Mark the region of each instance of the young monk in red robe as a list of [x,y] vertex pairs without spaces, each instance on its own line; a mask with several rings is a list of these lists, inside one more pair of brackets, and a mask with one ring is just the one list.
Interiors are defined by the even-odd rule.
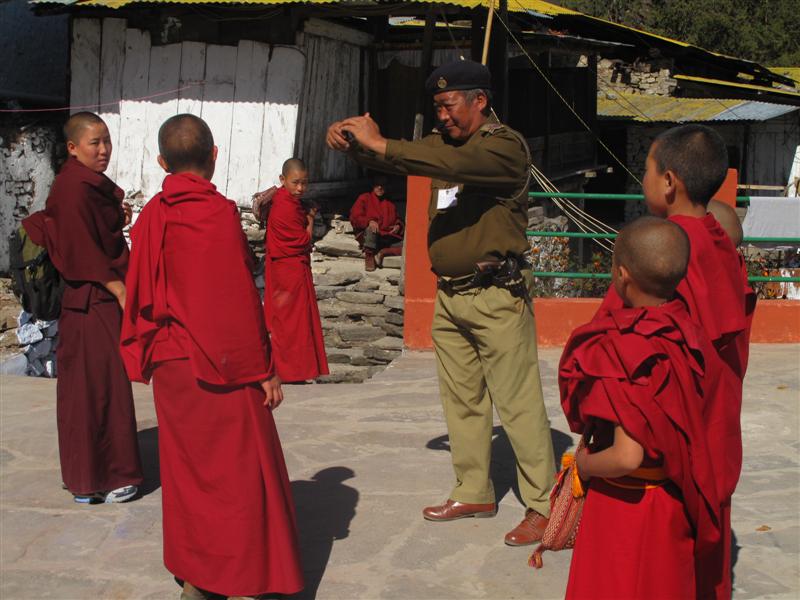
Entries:
[[675,288],[686,272],[690,246],[686,234],[672,222],[645,216],[625,227],[617,239],[612,266],[613,286],[625,303],[572,332],[558,368],[562,405],[572,431],[593,437],[593,443],[575,457],[580,478],[590,481],[569,573],[567,599],[694,598],[697,577],[702,569],[715,579],[721,578],[720,565],[712,558],[719,553],[721,504],[718,493],[725,475],[716,467],[725,449],[710,443],[707,415],[715,413],[715,405],[727,402],[729,392],[721,388],[707,395],[702,386],[704,378],[717,378],[724,367],[703,330],[691,320],[682,301],[675,297]]
[[124,281],[129,254],[122,230],[127,223],[122,190],[103,174],[110,160],[112,145],[107,127],[99,116],[83,111],[72,116],[64,126],[69,157],[54,182],[44,210],[22,222],[33,241],[47,248],[50,257],[66,283],[59,322],[57,412],[60,462],[64,485],[80,503],[121,502],[133,498],[143,479],[138,446],[135,413],[131,387],[118,350],[122,311],[125,301]]
[[366,271],[375,271],[376,263],[380,266],[385,255],[400,255],[402,251],[403,225],[397,214],[395,204],[385,196],[386,176],[379,175],[374,178],[372,191],[361,194],[357,199],[350,211],[349,219],[354,229],[355,237],[364,251]]
[[159,131],[159,163],[168,173],[161,191],[147,203],[132,231],[132,250],[122,340],[124,362],[132,379],[147,382],[152,376],[159,429],[160,468],[163,493],[164,563],[168,570],[184,583],[182,599],[208,598],[211,592],[231,597],[295,593],[303,587],[293,502],[280,443],[271,411],[281,403],[283,395],[273,368],[258,294],[251,275],[250,259],[235,203],[222,196],[211,182],[217,153],[210,130],[204,121],[192,115],[178,115],[167,120]]
[[[730,540],[730,501],[741,471],[742,453],[740,421],[743,379],[746,371],[750,329],[749,324],[755,304],[753,295],[748,289],[741,259],[730,238],[706,207],[724,180],[728,166],[727,151],[723,140],[713,129],[700,125],[685,125],[665,131],[654,140],[647,158],[643,189],[648,208],[652,214],[669,219],[684,229],[690,239],[691,253],[686,278],[678,285],[677,295],[685,304],[692,319],[703,328],[727,367],[721,375],[732,383],[733,394],[726,406],[720,407],[710,434],[717,440],[725,440],[728,450],[725,456],[726,472],[724,491],[720,496],[723,506],[723,538]],[[727,564],[723,581],[710,582],[699,572],[697,595],[702,598],[729,598],[731,594],[730,541],[722,543],[720,560]],[[602,316],[623,303],[612,287],[607,294],[597,316]]]
[[264,311],[273,349],[277,375],[285,382],[297,382],[309,380],[329,373],[319,313],[310,265],[310,257],[315,209],[308,210],[300,203],[308,182],[307,169],[301,160],[292,158],[284,163],[280,180],[282,185],[274,194],[267,224],[266,245]]

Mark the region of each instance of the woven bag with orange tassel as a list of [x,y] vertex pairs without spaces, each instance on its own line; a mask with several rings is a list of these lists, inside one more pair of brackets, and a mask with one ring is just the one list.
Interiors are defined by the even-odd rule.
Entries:
[[542,555],[545,550],[556,551],[573,548],[577,537],[586,490],[583,483],[580,479],[574,457],[586,445],[582,437],[574,454],[565,452],[561,461],[561,469],[550,495],[551,512],[548,524],[543,534],[541,543],[532,554],[528,561],[529,566],[539,569],[543,566]]

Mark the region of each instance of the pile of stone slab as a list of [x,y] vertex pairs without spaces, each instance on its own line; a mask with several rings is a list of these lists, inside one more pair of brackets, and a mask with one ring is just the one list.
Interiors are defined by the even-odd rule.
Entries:
[[31,314],[22,310],[18,316],[12,339],[10,329],[3,333],[4,341],[13,344],[16,339],[16,348],[9,348],[16,351],[10,354],[5,354],[0,364],[0,374],[9,375],[25,375],[39,377],[56,377],[57,372],[56,363],[56,353],[58,330],[58,320],[46,321],[35,319]]
[[385,257],[383,267],[371,272],[365,272],[362,254],[349,229],[334,221],[328,234],[316,243],[312,259],[312,269],[331,374],[320,378],[317,382],[361,382],[382,370],[402,352],[404,299],[400,291],[402,257]]

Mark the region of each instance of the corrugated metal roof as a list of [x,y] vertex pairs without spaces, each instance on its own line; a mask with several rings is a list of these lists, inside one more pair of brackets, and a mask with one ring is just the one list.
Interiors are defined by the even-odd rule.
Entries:
[[790,78],[798,84],[800,84],[800,67],[769,67],[770,71],[783,76]]
[[672,123],[726,121],[765,121],[800,109],[800,107],[754,101],[701,98],[685,98],[617,93],[598,94],[597,113],[599,117],[632,120],[640,122],[667,122]]
[[800,100],[800,91],[792,91],[784,89],[752,84],[744,83],[708,78],[676,74],[672,76],[676,79],[693,82],[738,88],[746,90],[752,90],[767,93],[785,95]]
[[[261,4],[266,5],[289,4],[338,4],[354,6],[373,6],[389,3],[378,0],[307,0],[298,2],[297,0],[29,0],[29,4],[62,4],[76,7],[83,6],[101,6],[111,8],[118,8],[135,3],[158,4]],[[568,15],[582,15],[582,13],[541,0],[515,0],[508,4],[508,11],[513,12],[534,12],[549,16]],[[470,9],[481,6],[488,7],[488,1],[474,0],[415,0],[424,4],[428,3],[459,6]],[[496,7],[500,4],[495,0]]]
[[[704,48],[684,42],[596,17],[541,0],[514,0],[508,3],[508,11],[518,13],[526,12],[533,17],[560,17],[565,19],[564,24],[569,29],[598,28],[602,31],[621,32],[639,42],[665,43],[678,48],[703,60],[716,60],[729,66],[734,65],[743,71],[753,73],[766,80],[777,81],[786,85],[792,85],[792,80],[779,72],[770,70],[755,62],[710,51]],[[30,4],[59,4],[71,7],[105,7],[115,9],[132,4],[184,4],[255,5],[320,4],[338,4],[344,7],[378,7],[383,4],[390,10],[390,4],[401,4],[390,0],[307,0],[299,2],[292,0],[28,0]],[[462,7],[468,9],[489,6],[490,1],[497,7],[499,0],[417,0],[420,4],[442,4]],[[585,37],[594,37],[582,31],[570,32]]]

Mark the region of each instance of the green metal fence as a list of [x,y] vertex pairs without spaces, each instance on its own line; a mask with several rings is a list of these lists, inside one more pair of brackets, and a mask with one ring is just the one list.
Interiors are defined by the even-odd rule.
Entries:
[[[644,201],[644,194],[624,194],[602,193],[583,193],[567,192],[563,193],[537,192],[529,192],[529,197],[536,198],[552,198],[575,199],[603,200],[618,201]],[[736,199],[737,204],[744,205],[750,202],[750,196],[737,196]]]
[[[554,198],[622,201],[644,201],[644,196],[640,194],[573,193],[530,192],[529,196],[533,198]],[[596,233],[574,232],[542,231],[526,230],[527,237],[576,238],[581,239],[615,239],[618,234],[610,233]],[[555,277],[573,279],[610,279],[610,273],[551,272],[534,272],[535,277]],[[800,246],[800,238],[784,237],[744,237],[742,243],[770,243]],[[747,278],[751,282],[800,282],[800,277],[760,276],[751,276]],[[737,196],[737,204],[747,204],[750,200],[750,196]]]

